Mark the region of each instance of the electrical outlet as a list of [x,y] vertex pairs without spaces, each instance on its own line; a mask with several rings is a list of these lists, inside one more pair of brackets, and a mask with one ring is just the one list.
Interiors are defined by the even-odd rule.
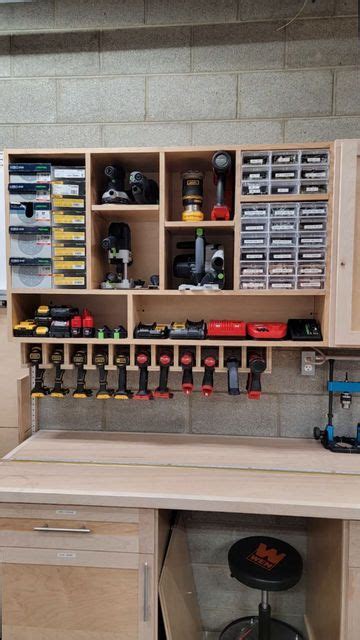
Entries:
[[315,376],[315,365],[316,361],[315,358],[316,356],[315,351],[302,351],[301,356],[301,375],[308,376]]

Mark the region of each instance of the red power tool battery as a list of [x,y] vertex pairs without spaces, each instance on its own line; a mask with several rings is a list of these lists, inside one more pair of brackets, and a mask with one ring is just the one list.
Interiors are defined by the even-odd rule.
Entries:
[[207,333],[208,337],[225,338],[242,338],[246,337],[246,323],[242,321],[226,320],[211,320],[207,325]]
[[253,323],[247,323],[246,327],[248,335],[254,339],[273,340],[279,340],[285,338],[287,334],[287,323],[279,322],[255,322]]

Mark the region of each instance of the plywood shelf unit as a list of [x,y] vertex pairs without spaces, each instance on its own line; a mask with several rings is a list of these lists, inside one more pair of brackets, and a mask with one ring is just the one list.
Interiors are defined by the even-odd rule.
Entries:
[[[272,290],[258,291],[240,290],[240,205],[245,202],[282,202],[324,200],[329,201],[328,248],[328,274],[330,270],[330,246],[332,211],[333,145],[327,144],[246,145],[225,145],[233,160],[233,174],[229,181],[233,191],[233,219],[229,221],[211,221],[210,216],[215,197],[211,158],[218,147],[26,150],[10,150],[5,155],[5,176],[9,161],[35,161],[43,158],[49,161],[65,163],[84,163],[86,167],[86,220],[87,284],[85,289],[12,289],[10,267],[8,274],[9,335],[14,341],[22,343],[23,363],[27,363],[27,355],[32,344],[44,343],[45,366],[49,366],[47,356],[55,344],[64,345],[68,361],[76,345],[88,344],[88,357],[99,347],[108,349],[111,369],[114,350],[122,346],[129,351],[131,358],[130,368],[134,368],[136,351],[143,346],[151,349],[151,369],[156,370],[159,349],[164,346],[173,348],[175,371],[179,369],[177,357],[182,348],[191,346],[196,354],[196,366],[200,371],[203,352],[209,347],[218,351],[218,370],[224,370],[222,354],[236,348],[241,355],[242,369],[246,371],[246,350],[250,347],[263,347],[270,354],[272,347],[328,346],[329,277],[324,290]],[[300,194],[293,196],[245,196],[241,194],[241,152],[273,149],[286,150],[300,148],[323,148],[330,152],[329,194],[311,196]],[[291,317],[314,317],[321,322],[323,334],[322,343],[311,342],[235,340],[176,341],[170,340],[135,340],[132,336],[137,322],[165,322],[191,320],[231,319],[249,321],[286,321]],[[129,331],[127,340],[12,338],[13,325],[32,316],[38,305],[54,302],[92,310],[97,326],[122,324]],[[203,227],[207,240],[224,244],[226,285],[224,291],[178,291],[178,280],[173,276],[172,265],[179,240],[193,240],[196,227]],[[123,221],[129,224],[132,236],[133,263],[129,270],[130,278],[148,281],[151,275],[159,274],[160,289],[104,290],[99,286],[109,268],[106,253],[100,246],[112,221]],[[159,205],[101,205],[101,195],[105,188],[104,167],[112,163],[122,165],[128,172],[137,169],[159,182],[160,198]],[[181,172],[197,168],[204,172],[204,222],[182,222]],[[7,199],[5,224],[9,227],[9,204]],[[71,367],[70,360],[64,366]]]

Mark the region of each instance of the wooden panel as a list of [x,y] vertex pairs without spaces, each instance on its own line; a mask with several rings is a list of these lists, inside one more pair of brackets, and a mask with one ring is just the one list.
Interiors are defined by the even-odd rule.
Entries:
[[332,321],[336,324],[333,330],[335,346],[360,346],[360,254],[359,250],[360,240],[360,142],[356,140],[337,142],[336,147],[336,170],[338,174],[338,197],[334,203],[338,210],[338,224],[334,231],[337,239],[335,296],[332,296],[332,304],[335,308],[335,313],[332,313]]
[[[0,546],[31,547],[45,549],[49,548],[80,549],[90,549],[104,551],[130,552],[135,553],[139,552],[139,532],[137,524],[126,524],[99,522],[88,523],[82,520],[58,520],[54,521],[41,519],[14,519],[0,518]],[[41,531],[34,531],[40,527],[47,527],[51,529],[64,529],[85,530],[84,533],[75,532]],[[85,532],[90,529],[90,533]]]
[[360,620],[360,608],[359,604],[360,600],[360,569],[356,568],[349,568],[347,601],[347,631],[345,640],[359,640]]
[[360,523],[356,522],[349,522],[349,565],[351,567],[360,567]]
[[[0,360],[1,364],[0,377],[1,398],[0,403],[0,427],[18,427],[17,394],[16,384],[17,378],[23,374],[20,364],[20,350],[19,345],[8,342],[7,335],[7,317],[6,310],[2,308],[0,310]],[[1,430],[0,432],[0,440],[1,438]]]
[[86,640],[139,640],[139,615],[138,608],[139,586],[138,572],[134,570],[107,569],[74,567],[61,567],[37,565],[4,565],[3,572],[3,640]]
[[160,580],[159,587],[160,599],[166,632],[167,640],[201,640],[203,636],[199,610],[187,541],[185,529],[180,520],[173,529]]
[[[66,431],[44,431],[39,432],[8,455],[6,459],[14,461],[80,462],[110,464],[115,465],[115,469],[125,465],[125,469],[130,466],[165,467],[170,466],[183,468],[196,467],[226,469],[244,469],[316,473],[325,474],[351,474],[360,475],[358,456],[340,456],[332,455],[315,440],[302,438],[257,438],[233,436],[182,434],[155,434],[111,432],[107,433]],[[107,518],[98,516],[94,519],[103,520]],[[21,517],[21,511],[17,514]]]
[[[0,518],[20,518],[62,520],[71,521],[75,519],[88,521],[128,523],[139,523],[141,511],[136,508],[120,508],[76,506],[71,506],[64,504],[49,505],[45,504],[10,504],[0,503]],[[153,510],[145,510],[151,512]]]
[[307,580],[306,603],[306,620],[310,637],[316,640],[349,640],[341,637],[342,611],[343,564],[343,523],[339,520],[330,521],[318,520],[309,523],[308,550],[306,568]]

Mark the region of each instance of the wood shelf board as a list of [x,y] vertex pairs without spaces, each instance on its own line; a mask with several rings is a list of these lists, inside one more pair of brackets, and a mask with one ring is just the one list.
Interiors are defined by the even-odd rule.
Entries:
[[139,346],[148,346],[152,345],[163,346],[187,346],[216,347],[220,346],[229,347],[253,347],[279,347],[283,348],[304,347],[324,347],[328,345],[323,341],[311,341],[273,340],[253,340],[249,339],[235,340],[190,340],[154,339],[135,339],[129,338],[121,340],[112,339],[82,338],[47,338],[25,337],[13,337],[12,340],[19,343],[50,344],[84,344],[107,345],[112,344],[120,346],[133,344]]
[[159,218],[159,205],[93,205],[91,208],[93,214],[100,217],[108,222],[113,221],[122,221],[130,223],[132,222],[158,222]]
[[316,289],[296,290],[265,290],[261,291],[247,290],[224,290],[216,291],[206,290],[202,291],[190,290],[180,291],[177,289],[78,289],[26,289],[12,289],[10,294],[19,295],[50,295],[71,295],[75,296],[82,295],[105,295],[145,296],[149,295],[156,296],[220,296],[287,296],[291,297],[296,296],[325,296],[327,292],[324,289],[320,290]]
[[230,230],[234,229],[235,225],[235,220],[225,221],[218,221],[204,220],[200,222],[167,221],[165,221],[165,228],[169,231],[183,231],[189,229],[203,228],[207,229]]

